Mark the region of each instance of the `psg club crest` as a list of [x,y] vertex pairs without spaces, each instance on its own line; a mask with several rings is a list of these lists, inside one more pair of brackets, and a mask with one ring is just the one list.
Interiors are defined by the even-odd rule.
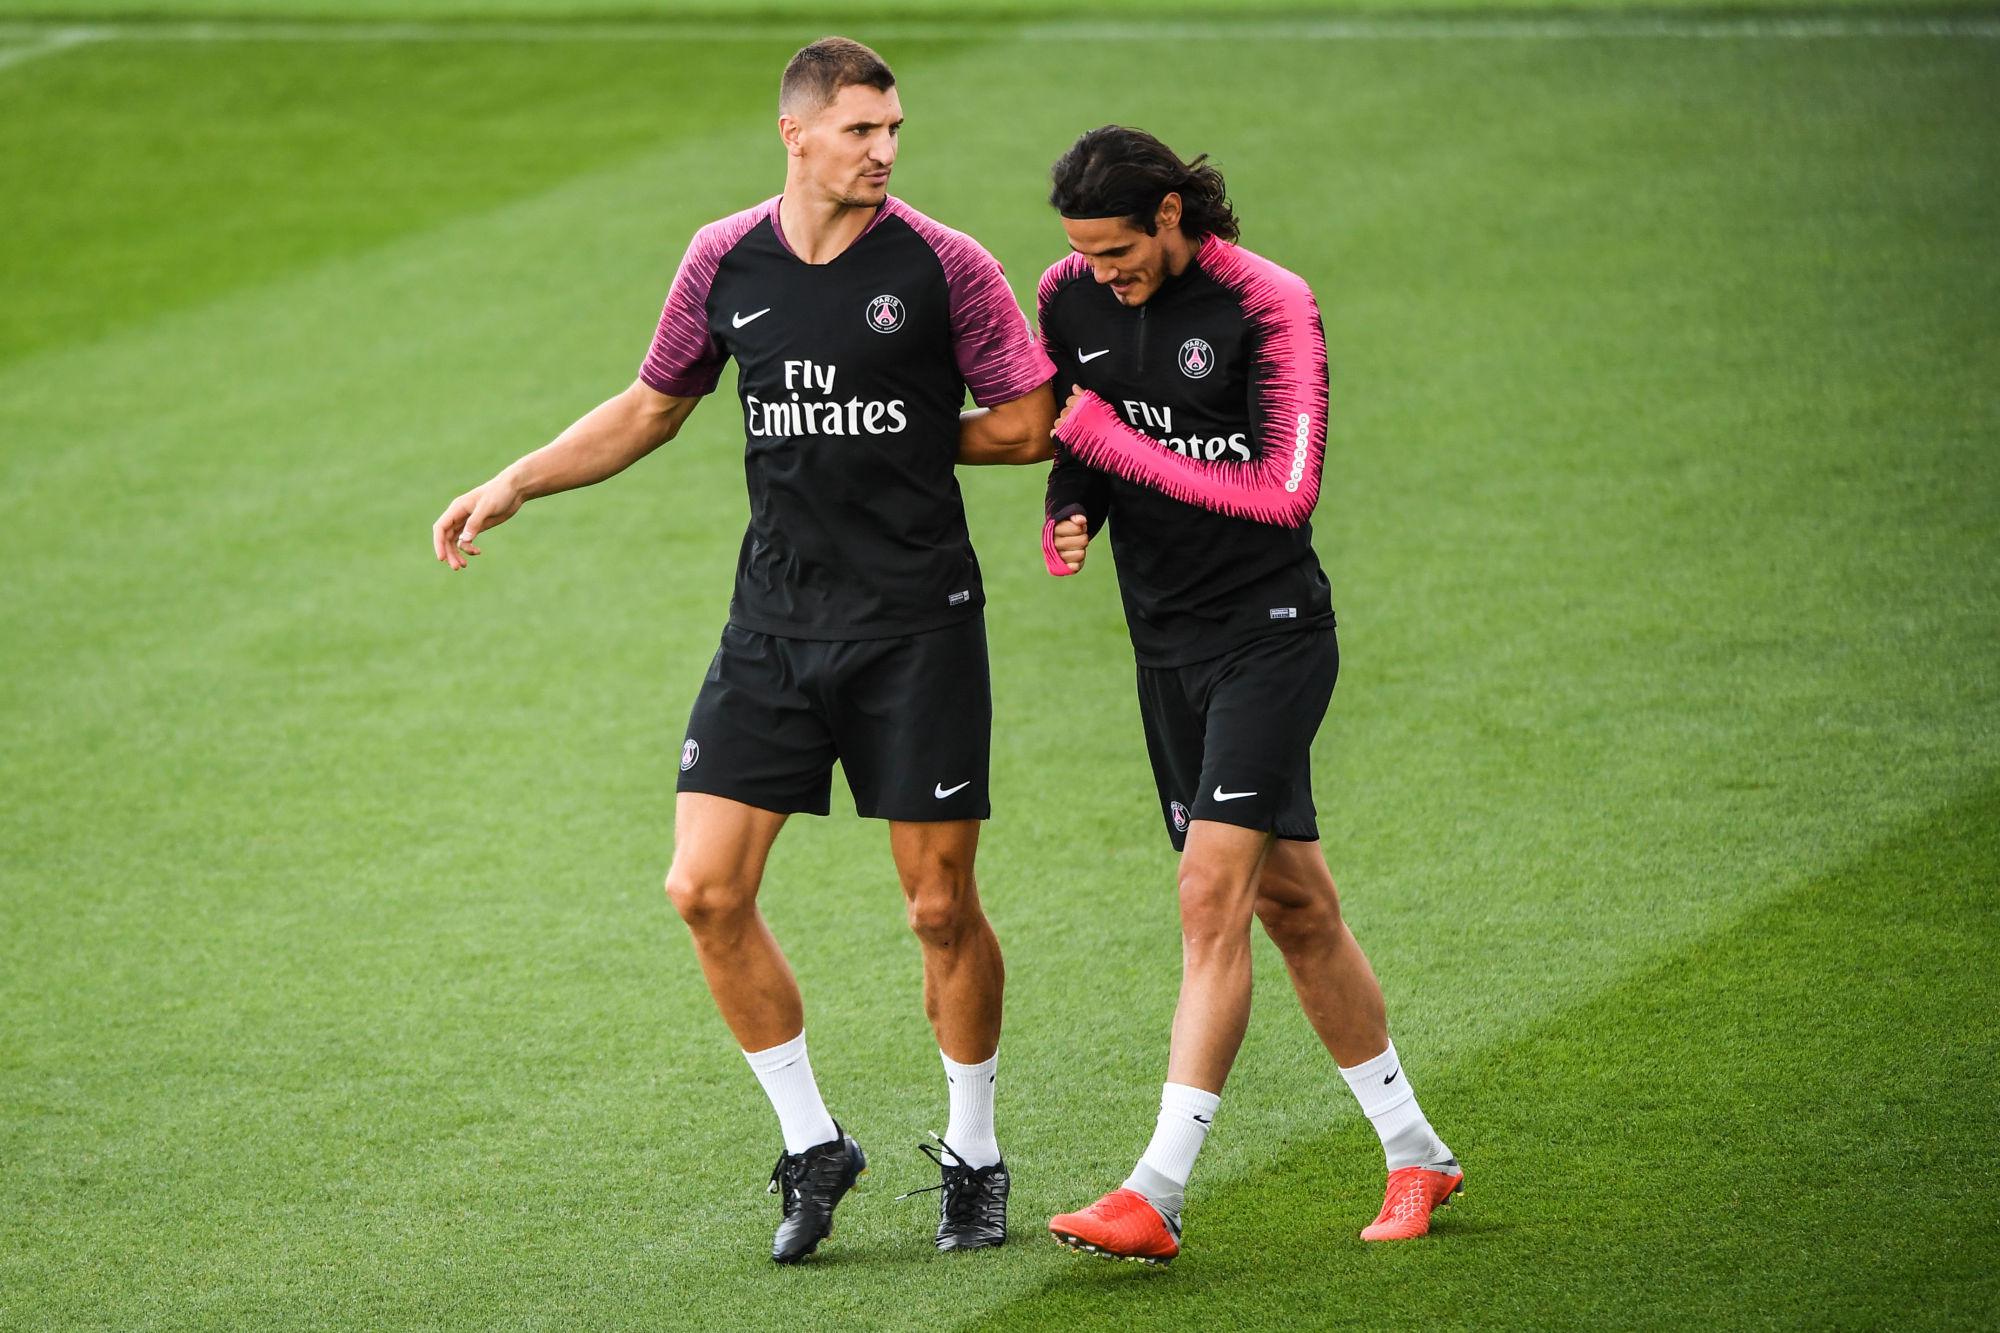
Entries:
[[698,760],[700,752],[700,748],[696,740],[690,738],[685,741],[682,752],[680,764],[681,771],[686,771],[692,768]]
[[1171,818],[1176,832],[1185,833],[1188,827],[1190,818],[1188,808],[1178,801],[1174,801],[1170,803]]
[[870,299],[866,311],[866,322],[868,327],[879,333],[893,333],[902,327],[905,321],[905,309],[903,304],[895,295],[883,294]]
[[1196,379],[1205,377],[1212,370],[1215,358],[1213,350],[1209,343],[1200,338],[1189,338],[1179,349],[1178,360],[1181,371],[1187,378]]

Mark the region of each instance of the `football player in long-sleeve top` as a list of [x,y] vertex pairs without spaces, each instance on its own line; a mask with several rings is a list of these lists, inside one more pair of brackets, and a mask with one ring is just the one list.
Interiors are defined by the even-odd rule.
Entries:
[[1130,1178],[1094,1204],[1049,1223],[1061,1243],[1100,1254],[1164,1264],[1178,1253],[1184,1190],[1247,1026],[1251,999],[1250,925],[1254,914],[1282,952],[1304,1010],[1383,1141],[1389,1174],[1385,1204],[1364,1239],[1403,1239],[1426,1233],[1432,1209],[1463,1188],[1462,1169],[1421,1111],[1388,1033],[1383,996],[1370,965],[1345,923],[1321,849],[1311,788],[1310,749],[1339,671],[1334,614],[1309,525],[1320,491],[1329,392],[1324,336],[1314,296],[1304,280],[1242,247],[1221,175],[1201,158],[1187,164],[1152,135],[1115,125],[1086,133],[1054,164],[1052,197],[1074,252],[1046,272],[1039,287],[1039,328],[1062,401],[1042,545],[1051,575],[1081,571],[1091,542],[1107,522],[1135,655],[1143,725],[1166,829],[1178,851],[1184,969],[1157,1129]]

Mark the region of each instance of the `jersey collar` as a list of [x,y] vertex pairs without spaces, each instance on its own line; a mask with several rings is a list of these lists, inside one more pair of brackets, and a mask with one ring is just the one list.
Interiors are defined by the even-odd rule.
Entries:
[[[828,264],[837,262],[849,253],[880,224],[898,202],[894,197],[885,195],[883,202],[876,207],[874,215],[849,245]],[[783,194],[768,201],[769,220],[774,234],[786,252],[796,258],[796,253],[784,233],[780,216]]]

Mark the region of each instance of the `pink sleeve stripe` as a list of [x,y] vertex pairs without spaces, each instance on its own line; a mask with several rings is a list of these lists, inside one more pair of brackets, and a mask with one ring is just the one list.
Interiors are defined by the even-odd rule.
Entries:
[[1249,252],[1211,237],[1199,252],[1204,270],[1238,296],[1255,333],[1251,393],[1252,429],[1262,448],[1254,460],[1242,463],[1197,462],[1172,451],[1122,421],[1108,403],[1088,392],[1056,435],[1086,463],[1191,504],[1241,518],[1287,527],[1303,526],[1315,508],[1321,483],[1328,398],[1325,341],[1315,300],[1303,280]]
[[949,314],[955,359],[960,374],[978,405],[988,407],[1013,401],[1048,383],[1056,369],[1031,332],[997,261],[973,238],[939,223],[892,197],[884,208],[911,227],[940,260],[947,285]]
[[1088,261],[1079,254],[1071,253],[1047,268],[1038,282],[1037,295],[1037,334],[1044,352],[1059,369],[1059,364],[1054,361],[1058,351],[1049,327],[1049,307],[1058,293],[1078,277],[1088,273]]
[[671,286],[653,341],[639,371],[639,378],[657,391],[674,396],[701,396],[714,390],[726,355],[712,338],[708,324],[707,299],[722,257],[778,206],[775,198],[701,228],[690,242]]
[[1038,307],[1045,309],[1047,305],[1061,289],[1090,270],[1086,256],[1072,252],[1048,267],[1039,280],[1037,293]]

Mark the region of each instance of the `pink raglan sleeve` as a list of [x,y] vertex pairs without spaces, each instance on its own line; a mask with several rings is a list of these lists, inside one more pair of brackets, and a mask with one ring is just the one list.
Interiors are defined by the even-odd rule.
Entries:
[[989,407],[1018,399],[1047,383],[1056,369],[1032,333],[1008,285],[1000,263],[976,241],[897,202],[898,211],[923,238],[940,260],[947,285],[951,335],[956,365],[976,404]]
[[1202,251],[1202,264],[1217,280],[1238,293],[1253,330],[1250,417],[1261,451],[1249,462],[1207,462],[1184,457],[1124,423],[1110,404],[1087,390],[1055,436],[1085,463],[1210,511],[1280,526],[1297,527],[1309,521],[1321,487],[1328,399],[1325,340],[1317,306],[1309,287],[1298,277],[1234,246],[1211,240]]
[[709,324],[707,300],[722,258],[767,211],[769,203],[702,227],[692,239],[678,269],[650,347],[638,373],[641,380],[661,393],[682,397],[699,397],[714,390],[727,354],[715,340]]

